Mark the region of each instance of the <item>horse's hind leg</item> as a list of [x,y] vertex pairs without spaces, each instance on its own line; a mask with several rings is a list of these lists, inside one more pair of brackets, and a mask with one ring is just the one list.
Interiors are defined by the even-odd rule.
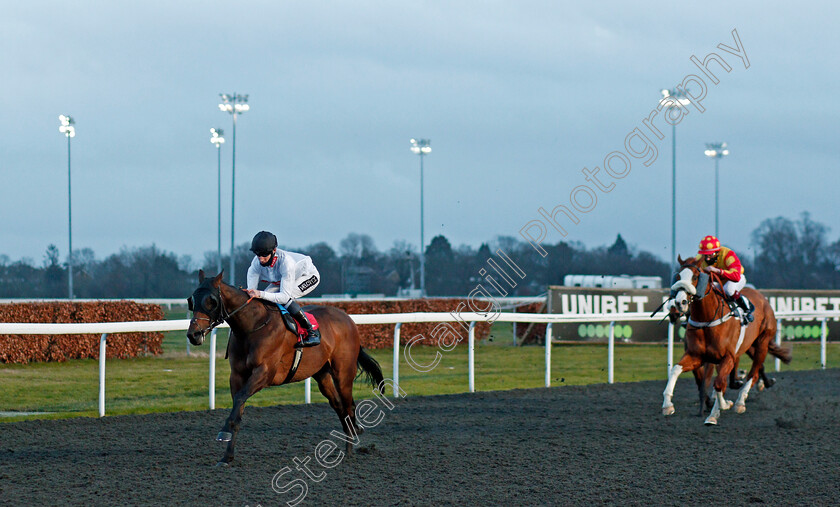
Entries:
[[350,420],[346,415],[346,410],[333,378],[331,365],[328,363],[312,377],[316,379],[320,391],[328,400],[330,405],[339,417],[344,433],[348,437],[346,449],[348,454],[352,454],[352,441],[357,438],[354,428],[349,425]]
[[752,386],[758,382],[759,375],[763,368],[763,364],[766,357],[768,348],[766,341],[756,345],[752,366],[744,384],[739,393],[735,403],[735,411],[740,414],[746,412],[746,407],[745,402]]
[[353,396],[353,383],[355,378],[357,367],[356,360],[348,365],[333,364],[333,378],[337,385],[338,392],[341,398],[345,411],[345,417],[348,417],[357,433],[362,433],[365,429],[357,424],[355,410],[356,405]]
[[763,388],[767,388],[772,387],[775,383],[775,379],[771,377],[767,377],[765,371],[763,363],[760,369],[759,374],[760,378],[763,382],[761,390],[763,390]]
[[729,374],[729,389],[738,389],[743,387],[743,380],[738,378],[739,358],[735,358],[735,363],[732,370]]

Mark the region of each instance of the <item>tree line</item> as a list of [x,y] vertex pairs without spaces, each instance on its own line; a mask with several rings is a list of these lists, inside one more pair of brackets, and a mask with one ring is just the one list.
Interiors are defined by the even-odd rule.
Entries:
[[[649,252],[630,247],[619,233],[613,245],[590,248],[576,242],[559,242],[554,245],[542,245],[549,254],[543,258],[527,243],[512,237],[499,237],[476,248],[464,245],[455,247],[442,234],[433,238],[425,250],[426,291],[429,296],[464,296],[485,280],[479,272],[499,248],[527,275],[508,295],[523,296],[540,294],[550,285],[561,285],[566,274],[633,275],[661,276],[666,284],[670,279],[669,264]],[[124,248],[100,261],[89,248],[73,252],[74,296],[78,298],[185,298],[196,288],[198,267],[210,274],[217,274],[219,261],[216,251],[206,252],[200,262],[152,246]],[[797,220],[780,217],[765,220],[752,233],[751,240],[756,253],[752,259],[739,252],[750,282],[760,288],[840,289],[840,240],[829,243],[828,227],[811,219],[806,212]],[[280,247],[311,256],[321,275],[321,283],[312,295],[373,293],[393,296],[420,285],[419,258],[415,248],[405,241],[398,241],[388,250],[380,252],[369,235],[352,233],[340,241],[337,251],[324,242],[301,247]],[[6,256],[0,254],[0,298],[67,298],[68,271],[56,245],[49,245],[39,266],[27,258],[13,262]],[[253,257],[247,242],[233,250],[237,285],[244,285],[245,275]],[[221,264],[226,270],[230,264],[230,255],[222,255]]]

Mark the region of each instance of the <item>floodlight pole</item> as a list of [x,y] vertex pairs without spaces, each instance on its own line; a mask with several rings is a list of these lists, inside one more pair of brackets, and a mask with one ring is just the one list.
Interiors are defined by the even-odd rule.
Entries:
[[677,256],[676,251],[676,125],[672,123],[672,219],[671,242],[672,247],[671,252],[671,273],[676,272],[676,260]]
[[232,174],[231,197],[231,235],[230,258],[230,271],[229,276],[231,285],[235,285],[235,257],[234,253],[235,243],[234,235],[235,223],[235,171],[236,149],[236,136],[237,114],[234,109],[233,116],[232,149]]
[[220,94],[222,101],[218,107],[223,111],[232,114],[233,120],[232,160],[231,213],[231,236],[230,259],[230,271],[229,276],[231,285],[235,285],[235,259],[234,255],[235,239],[235,175],[236,145],[236,137],[237,115],[249,110],[248,99],[248,95],[239,95],[235,93],[230,95],[226,94]]
[[217,254],[218,258],[217,263],[217,274],[222,272],[221,237],[221,148],[220,144],[217,144]]
[[223,130],[219,128],[211,128],[211,137],[210,142],[216,146],[217,150],[217,230],[217,274],[222,272],[221,239],[221,150],[221,144],[224,144]]
[[72,204],[71,181],[71,138],[75,136],[75,123],[72,117],[65,115],[60,115],[59,118],[60,123],[59,130],[67,139],[67,160],[68,182],[68,246],[69,250],[68,255],[68,299],[74,299],[73,280],[72,235]]
[[715,157],[715,230],[715,237],[719,237],[719,158]]
[[421,296],[426,297],[425,272],[425,258],[424,225],[424,163],[423,165],[424,154],[421,152],[419,156],[420,160],[420,230],[420,243],[421,247],[420,260],[420,282]]
[[[672,126],[672,211],[671,244],[671,257],[670,264],[672,273],[676,271],[676,260],[677,256],[676,249],[676,124],[669,121]],[[689,103],[684,91],[680,89],[662,89],[663,99],[671,98],[676,105],[670,105],[666,111],[667,116],[671,108],[678,107],[683,107]]]
[[424,228],[424,169],[423,160],[425,155],[431,152],[430,139],[410,139],[411,151],[420,156],[420,289],[421,297],[426,297],[425,276],[425,251]]
[[713,143],[706,143],[705,155],[714,159],[715,163],[715,236],[719,238],[719,159],[729,154],[729,151],[725,142],[715,142]]
[[72,225],[71,172],[71,136],[67,134],[67,155],[68,177],[68,260],[68,298],[73,300],[74,296],[73,279],[72,236]]

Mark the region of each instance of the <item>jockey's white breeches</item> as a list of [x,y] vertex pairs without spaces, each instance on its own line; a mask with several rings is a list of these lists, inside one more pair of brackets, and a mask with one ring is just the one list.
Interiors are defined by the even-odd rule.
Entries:
[[728,296],[732,297],[735,292],[740,292],[744,288],[746,284],[746,278],[742,273],[739,282],[728,281],[724,284],[723,288]]

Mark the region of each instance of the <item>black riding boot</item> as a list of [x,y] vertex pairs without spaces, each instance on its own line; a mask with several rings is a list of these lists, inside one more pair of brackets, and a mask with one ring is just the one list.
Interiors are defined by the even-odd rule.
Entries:
[[306,334],[301,341],[295,345],[295,348],[316,346],[320,344],[320,332],[314,328],[311,323],[306,317],[296,301],[291,301],[286,307],[289,312],[302,328],[306,329]]
[[749,322],[754,322],[754,317],[750,308],[750,306],[746,298],[739,293],[735,297],[735,301],[740,308],[744,310],[745,315],[745,319]]

